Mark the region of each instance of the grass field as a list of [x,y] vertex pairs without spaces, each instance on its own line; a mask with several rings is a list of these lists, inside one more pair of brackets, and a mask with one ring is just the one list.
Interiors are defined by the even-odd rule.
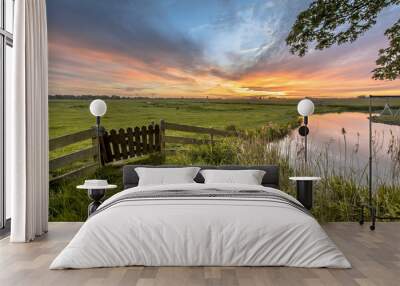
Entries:
[[[298,99],[245,100],[224,100],[168,99],[148,99],[114,100],[107,100],[108,110],[102,121],[102,125],[108,129],[117,128],[123,128],[146,124],[152,121],[158,122],[162,119],[170,122],[223,129],[230,125],[245,129],[253,129],[261,126],[269,122],[282,125],[289,124],[298,118],[296,107]],[[50,138],[72,133],[89,128],[94,125],[94,118],[89,112],[90,100],[49,100],[49,112]],[[316,113],[351,111],[368,111],[368,99],[314,99],[316,106]],[[385,104],[386,100],[374,100],[374,102],[378,109]],[[396,106],[400,105],[400,100],[390,100]]]
[[[250,102],[216,101],[182,100],[152,99],[138,99],[136,100],[107,100],[107,113],[102,119],[102,124],[107,130],[147,125],[153,121],[157,123],[163,119],[169,122],[222,129],[233,125],[237,128],[246,129],[254,129],[271,122],[284,126],[288,126],[297,120],[298,116],[294,105],[267,105]],[[95,120],[89,111],[90,100],[49,100],[49,134],[51,138],[73,133],[87,129],[95,124]],[[92,140],[88,140],[50,152],[50,159],[90,146]],[[168,135],[177,135],[177,132],[173,132]]]
[[[108,108],[106,115],[102,118],[102,124],[107,130],[139,126],[149,124],[153,121],[157,123],[162,119],[169,122],[222,129],[232,125],[240,129],[255,129],[267,124],[272,123],[281,126],[294,126],[299,117],[298,116],[296,107],[298,99],[241,100],[216,100],[194,99],[139,99],[121,100],[111,99],[106,101]],[[73,100],[57,100],[49,100],[49,128],[50,138],[56,137],[87,129],[94,125],[95,120],[89,111],[90,100],[77,99]],[[314,99],[317,113],[352,111],[360,111],[367,112],[369,101],[366,97],[355,99]],[[88,140],[53,151],[49,154],[51,159],[82,149],[91,145],[92,141]],[[387,100],[375,100],[378,109],[385,104]],[[392,100],[393,105],[400,105],[400,100]],[[178,135],[173,132],[168,135]]]
[[[107,101],[108,108],[107,113],[102,119],[102,125],[108,129],[117,128],[123,128],[141,125],[150,123],[151,121],[158,122],[163,119],[169,122],[224,129],[227,125],[235,125],[236,127],[248,129],[259,127],[268,122],[272,122],[282,124],[288,124],[297,118],[297,112],[293,105],[267,105],[254,103],[214,101],[208,102],[204,101],[174,100],[111,100]],[[94,125],[94,118],[89,112],[89,107],[90,101],[82,100],[50,100],[49,105],[50,138],[55,137],[82,130],[90,127]]]

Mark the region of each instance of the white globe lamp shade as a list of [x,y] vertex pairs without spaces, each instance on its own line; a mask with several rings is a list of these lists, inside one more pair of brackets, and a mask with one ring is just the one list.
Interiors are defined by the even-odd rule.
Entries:
[[298,104],[297,109],[299,114],[303,116],[309,116],[313,114],[314,112],[314,104],[311,100],[307,99],[302,99]]
[[106,112],[107,110],[107,106],[105,102],[104,101],[100,99],[95,99],[97,100],[93,100],[90,105],[90,111],[93,116],[99,117],[103,116]]

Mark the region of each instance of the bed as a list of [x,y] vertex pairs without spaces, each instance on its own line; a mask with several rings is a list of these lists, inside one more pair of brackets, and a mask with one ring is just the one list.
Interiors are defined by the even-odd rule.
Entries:
[[139,177],[136,171],[139,166],[130,165],[123,168],[123,181],[125,190],[106,200],[84,224],[72,240],[50,265],[50,269],[109,267],[140,265],[149,266],[272,266],[350,268],[350,263],[308,211],[293,197],[279,190],[279,166],[257,166],[251,167],[229,166],[220,167],[200,166],[201,170],[211,169],[228,170],[264,170],[260,185],[253,185],[233,183],[204,183],[203,175],[199,172],[195,177],[193,183],[138,186]]

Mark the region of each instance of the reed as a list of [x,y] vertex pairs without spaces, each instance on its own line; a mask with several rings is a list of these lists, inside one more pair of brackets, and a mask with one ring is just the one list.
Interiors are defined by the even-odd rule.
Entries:
[[[311,150],[307,165],[303,161],[304,149],[301,140],[288,138],[277,141],[283,137],[270,134],[280,134],[280,132],[266,131],[270,126],[252,132],[248,132],[238,138],[231,138],[217,144],[213,148],[205,146],[191,148],[185,153],[180,154],[179,159],[174,163],[209,164],[230,164],[251,165],[280,164],[281,189],[293,195],[295,194],[294,184],[287,179],[293,175],[316,175],[322,177],[321,181],[314,186],[314,206],[312,210],[313,215],[321,222],[332,221],[357,221],[359,216],[359,205],[368,200],[368,163],[360,162],[358,154],[359,150],[359,139],[354,146],[349,146],[346,136],[346,130],[342,129],[342,138],[339,143],[340,147],[338,152],[332,151],[332,142]],[[392,161],[389,167],[374,178],[374,200],[381,216],[400,216],[400,185],[399,181],[400,151],[400,140],[392,134],[391,143],[386,151],[383,147],[383,138],[379,136],[374,136],[373,143],[373,160],[375,169],[379,166],[382,151],[389,154]]]

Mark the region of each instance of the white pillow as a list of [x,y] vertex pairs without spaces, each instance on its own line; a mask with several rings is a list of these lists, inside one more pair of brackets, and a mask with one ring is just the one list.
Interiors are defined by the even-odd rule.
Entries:
[[176,184],[195,183],[194,179],[199,171],[201,169],[197,167],[165,168],[138,167],[134,169],[138,175],[139,179],[138,186],[159,185],[172,184]]
[[204,178],[206,184],[215,183],[227,183],[240,184],[257,185],[261,185],[264,176],[266,172],[261,170],[223,170],[205,169],[200,172]]

